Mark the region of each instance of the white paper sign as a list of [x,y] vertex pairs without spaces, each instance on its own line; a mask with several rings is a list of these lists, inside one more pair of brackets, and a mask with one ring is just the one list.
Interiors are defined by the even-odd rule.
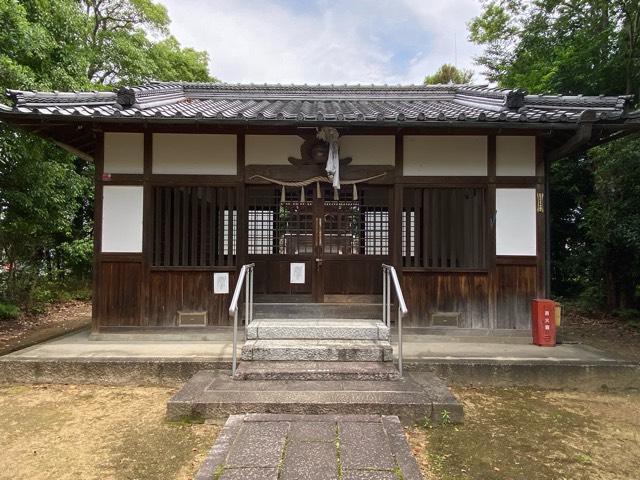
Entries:
[[214,273],[213,278],[214,294],[229,294],[229,273]]
[[290,263],[290,283],[295,284],[305,284],[305,263]]

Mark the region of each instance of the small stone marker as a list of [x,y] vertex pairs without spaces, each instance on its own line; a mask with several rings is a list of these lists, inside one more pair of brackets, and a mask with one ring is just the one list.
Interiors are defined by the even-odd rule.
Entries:
[[422,477],[417,464],[411,453],[398,417],[374,415],[304,415],[282,414],[247,414],[230,416],[217,440],[194,480],[233,480],[237,479],[248,480],[302,480],[306,479],[323,480],[332,480],[340,478],[344,480],[420,480]]

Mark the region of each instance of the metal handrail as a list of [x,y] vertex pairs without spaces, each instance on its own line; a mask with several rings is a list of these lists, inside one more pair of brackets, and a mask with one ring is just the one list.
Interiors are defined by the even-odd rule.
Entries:
[[391,289],[392,285],[396,296],[398,304],[397,324],[398,334],[398,368],[401,378],[403,374],[403,354],[402,323],[402,319],[408,312],[405,300],[400,285],[395,267],[390,265],[382,264],[383,274],[383,323],[390,328],[391,306]]
[[238,304],[241,292],[244,286],[245,294],[245,325],[245,339],[248,325],[253,321],[253,274],[255,263],[242,265],[231,301],[229,309],[229,315],[233,317],[233,333],[232,356],[232,377],[235,373],[237,364],[237,340],[238,318]]

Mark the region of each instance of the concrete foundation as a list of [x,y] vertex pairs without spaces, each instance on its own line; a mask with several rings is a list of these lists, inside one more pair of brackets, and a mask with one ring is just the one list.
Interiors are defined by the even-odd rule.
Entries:
[[[91,341],[87,330],[46,342],[0,357],[0,383],[93,383],[115,385],[181,385],[202,369],[226,370],[230,375],[231,353],[232,347],[228,330],[214,341],[186,341],[166,340],[161,335],[144,334],[140,336],[129,334],[121,341]],[[404,347],[405,370],[412,372],[429,371],[445,379],[449,385],[518,386],[532,386],[542,388],[567,388],[583,390],[612,389],[640,389],[640,364],[617,359],[606,353],[583,345],[559,345],[551,349],[517,343],[453,342],[440,336],[411,334],[406,336]]]

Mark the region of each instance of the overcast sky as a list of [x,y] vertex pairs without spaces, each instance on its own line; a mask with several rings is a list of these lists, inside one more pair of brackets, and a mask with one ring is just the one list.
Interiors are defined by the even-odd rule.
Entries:
[[[346,83],[404,84],[421,83],[426,73],[433,73],[443,62],[456,63],[460,67],[478,70],[472,59],[481,51],[467,40],[467,22],[481,10],[477,0],[181,0],[160,0],[167,6],[172,23],[171,30],[183,45],[210,52],[210,72],[224,82],[339,84]],[[483,82],[483,78],[477,73],[475,82]]]

